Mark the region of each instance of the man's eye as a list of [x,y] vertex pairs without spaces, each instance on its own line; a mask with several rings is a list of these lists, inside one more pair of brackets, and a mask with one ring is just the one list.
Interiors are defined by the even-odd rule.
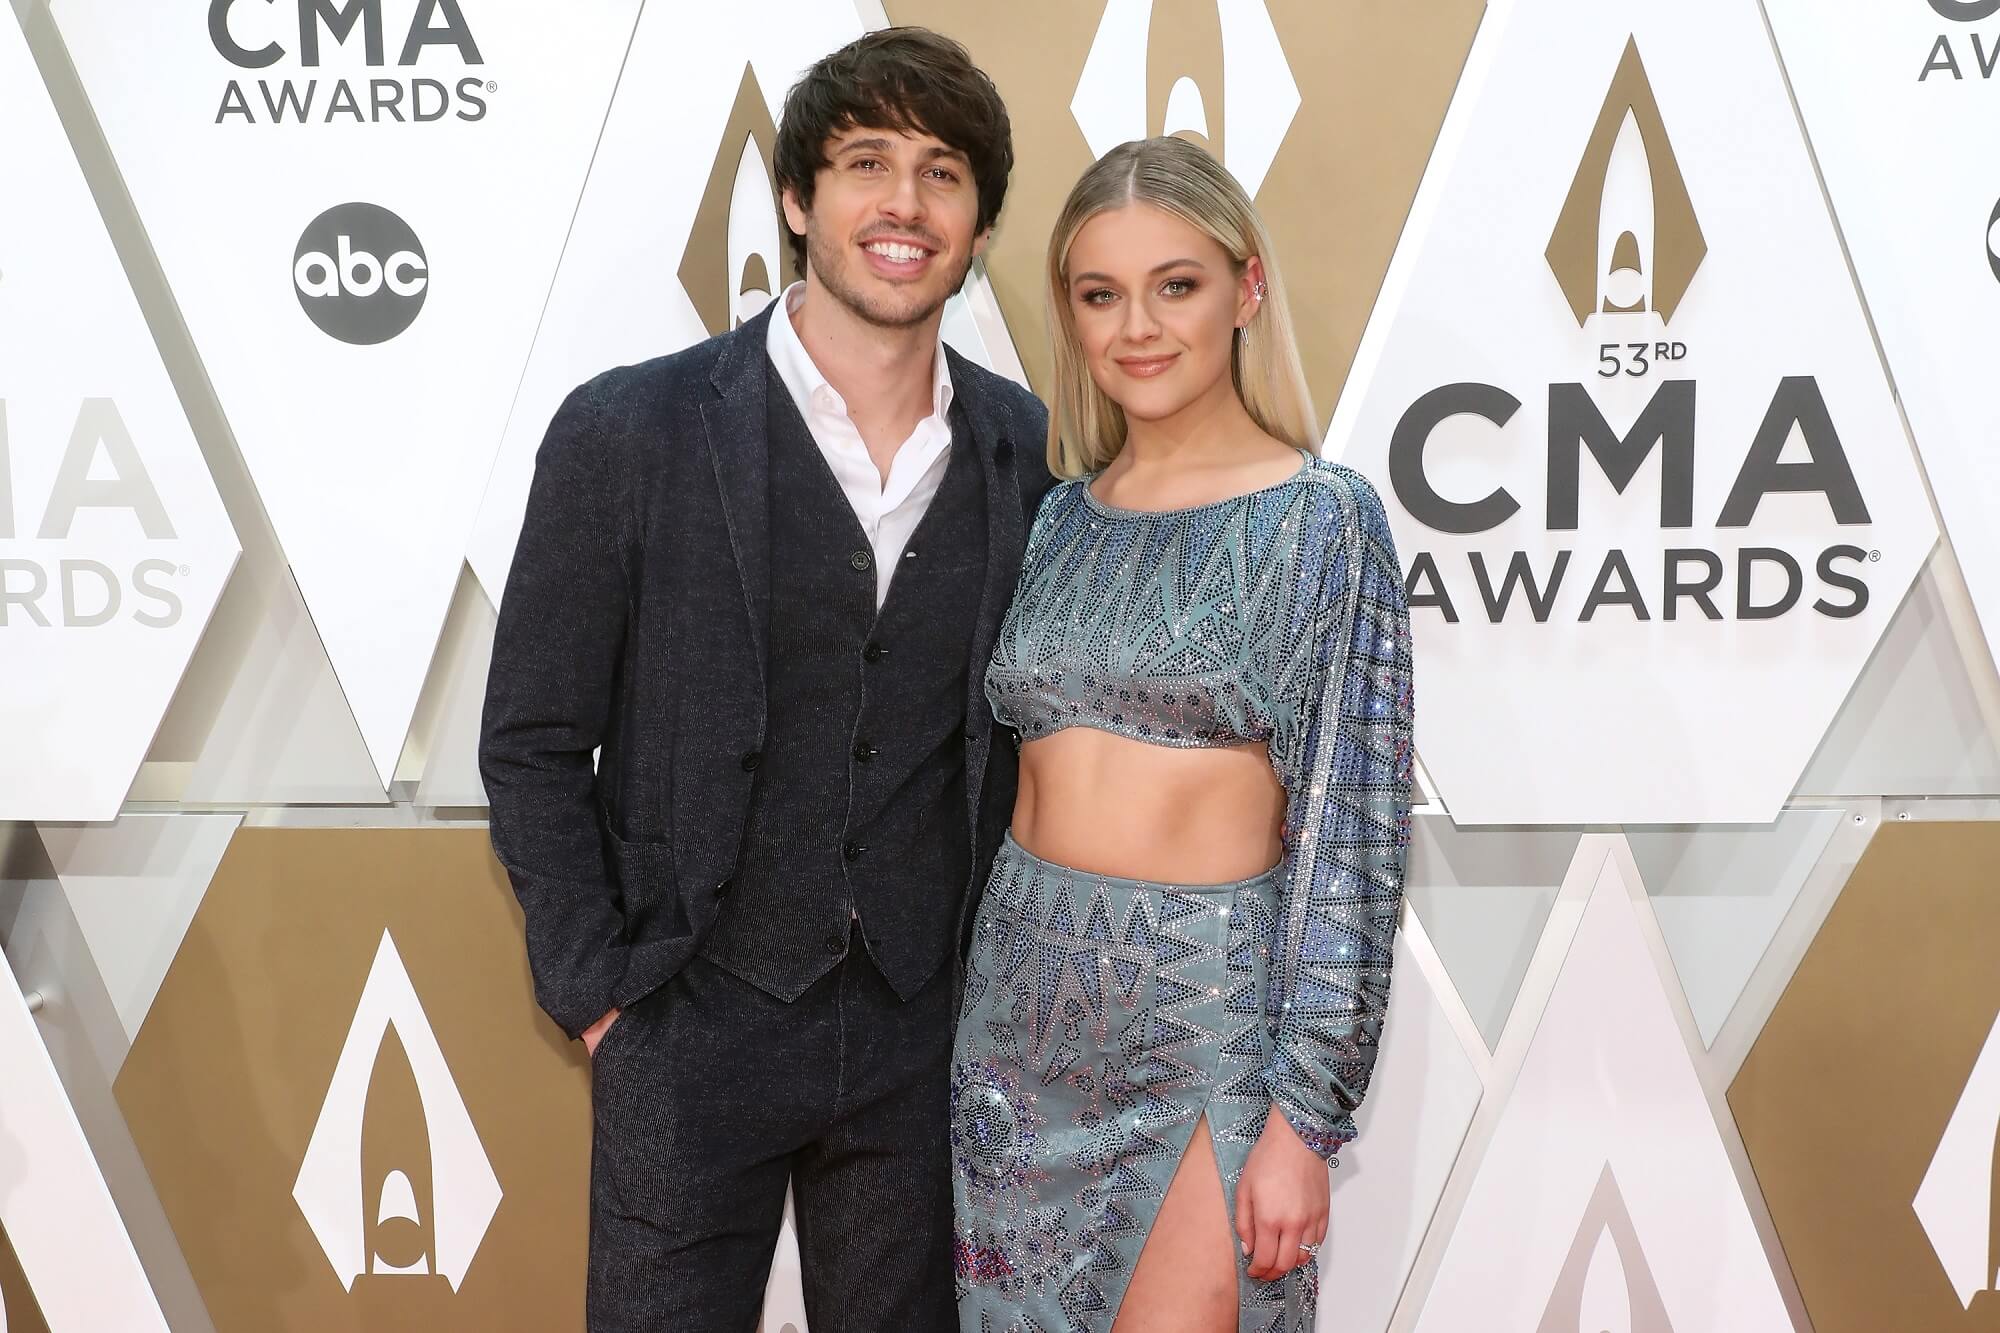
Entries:
[[948,168],[936,167],[932,169],[932,174],[938,178],[947,182],[955,182],[959,179],[956,174]]

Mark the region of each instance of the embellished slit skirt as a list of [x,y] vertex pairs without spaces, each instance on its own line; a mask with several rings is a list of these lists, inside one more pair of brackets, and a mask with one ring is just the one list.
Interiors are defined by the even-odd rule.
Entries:
[[[1233,1228],[1236,1183],[1271,1109],[1262,1074],[1272,1050],[1262,1010],[1277,908],[1276,873],[1219,885],[1157,884],[1078,871],[1033,857],[1008,836],[998,854],[976,920],[953,1054],[951,1140],[954,1176],[956,1291],[962,1333],[1108,1333],[1155,1217],[1201,1117],[1206,1114]],[[1318,1275],[1311,1263],[1269,1283],[1248,1278],[1240,1250],[1231,1245],[1238,1273],[1240,1331],[1310,1333]]]

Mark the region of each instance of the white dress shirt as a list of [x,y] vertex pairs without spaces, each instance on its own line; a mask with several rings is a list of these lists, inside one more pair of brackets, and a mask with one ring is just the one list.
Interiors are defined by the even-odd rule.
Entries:
[[895,453],[885,484],[842,398],[812,361],[789,317],[804,297],[804,282],[796,282],[784,291],[768,325],[767,352],[780,378],[847,499],[871,547],[875,567],[877,608],[881,608],[902,553],[940,486],[949,461],[951,436],[948,414],[954,392],[941,334],[934,358],[932,413],[920,421]]

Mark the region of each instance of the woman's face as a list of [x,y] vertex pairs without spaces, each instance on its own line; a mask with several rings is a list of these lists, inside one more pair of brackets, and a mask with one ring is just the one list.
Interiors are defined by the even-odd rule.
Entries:
[[1151,421],[1166,419],[1217,391],[1233,391],[1229,373],[1235,332],[1256,310],[1254,287],[1261,277],[1261,265],[1254,256],[1239,275],[1226,251],[1206,234],[1171,214],[1137,203],[1095,215],[1078,230],[1069,250],[1067,295],[1075,328],[1094,382],[1132,418]]

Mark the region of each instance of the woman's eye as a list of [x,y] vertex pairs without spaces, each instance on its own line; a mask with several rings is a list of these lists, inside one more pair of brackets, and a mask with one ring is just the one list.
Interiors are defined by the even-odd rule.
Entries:
[[1081,299],[1085,305],[1105,305],[1115,298],[1115,294],[1106,289],[1094,289],[1082,294]]
[[1183,278],[1174,278],[1166,281],[1162,287],[1163,294],[1173,297],[1181,297],[1192,293],[1197,285],[1191,280]]

